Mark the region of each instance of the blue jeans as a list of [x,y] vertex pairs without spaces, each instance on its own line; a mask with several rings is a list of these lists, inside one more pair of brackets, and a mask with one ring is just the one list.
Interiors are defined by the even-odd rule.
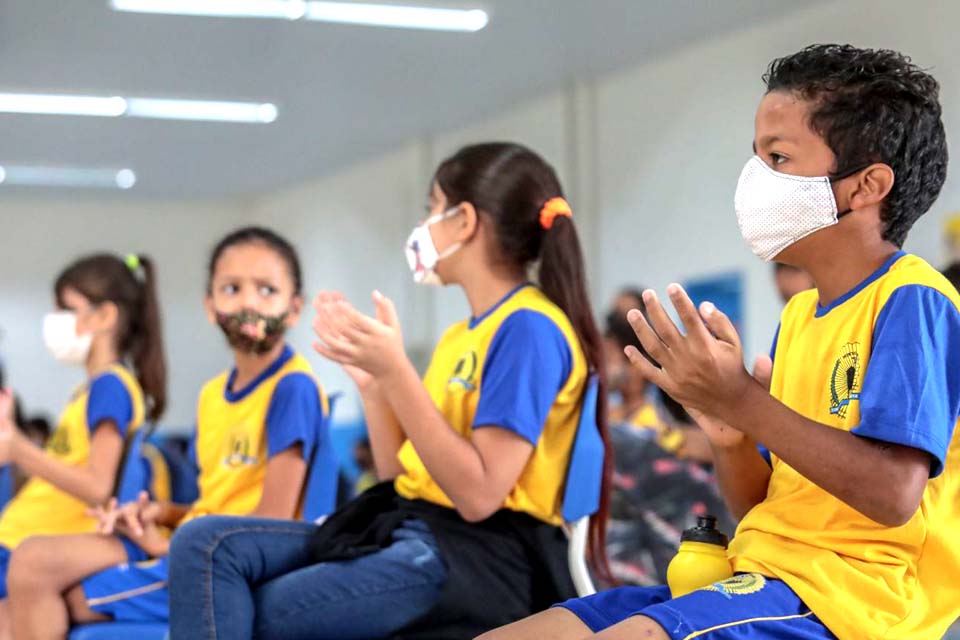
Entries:
[[191,521],[179,529],[172,540],[170,558],[171,640],[218,639],[242,640],[254,637],[265,640],[369,639],[387,637],[428,612],[438,600],[448,575],[434,538],[423,521],[409,520],[394,533],[391,545],[377,552],[353,560],[315,563],[308,545],[317,525],[301,522],[218,516],[208,516]]

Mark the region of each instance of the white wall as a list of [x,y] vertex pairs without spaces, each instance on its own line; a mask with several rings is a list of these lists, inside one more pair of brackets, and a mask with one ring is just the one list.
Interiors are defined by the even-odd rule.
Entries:
[[[243,203],[200,204],[0,202],[0,217],[9,231],[0,236],[0,324],[8,333],[0,347],[28,404],[53,410],[62,404],[70,377],[44,355],[39,337],[39,320],[49,304],[49,285],[58,268],[76,254],[100,248],[149,250],[160,260],[174,398],[166,425],[188,424],[199,384],[226,364],[227,352],[217,331],[205,326],[200,306],[203,264],[210,246],[226,229],[251,220],[271,225],[294,240],[303,255],[308,291],[335,287],[369,309],[368,295],[376,287],[395,298],[401,310],[408,343],[422,360],[444,327],[468,312],[456,291],[428,291],[411,285],[401,246],[412,224],[422,215],[429,178],[437,162],[464,143],[507,138],[531,145],[553,163],[564,182],[583,236],[597,309],[623,284],[642,283],[662,290],[669,282],[725,270],[741,270],[747,278],[746,335],[748,356],[766,351],[779,313],[768,266],[755,259],[739,237],[731,203],[738,173],[750,154],[753,112],[762,93],[760,77],[768,61],[813,42],[839,41],[901,49],[934,72],[943,85],[942,99],[950,141],[960,141],[960,71],[955,70],[955,25],[960,23],[960,5],[856,0],[818,6],[783,21],[741,31],[610,76],[584,79],[492,118],[452,132],[435,132],[394,152],[305,185]],[[960,166],[955,162],[940,200],[915,229],[907,247],[937,264],[941,258],[939,227],[945,213],[960,209]],[[348,380],[335,366],[309,355],[330,390],[349,390]],[[309,354],[309,312],[290,340]]]

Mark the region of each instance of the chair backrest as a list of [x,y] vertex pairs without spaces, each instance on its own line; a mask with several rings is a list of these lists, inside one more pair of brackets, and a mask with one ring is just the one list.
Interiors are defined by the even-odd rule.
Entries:
[[586,562],[587,546],[589,530],[589,518],[599,509],[605,451],[597,420],[597,406],[599,394],[599,378],[593,374],[588,380],[579,421],[567,472],[561,511],[568,537],[568,565],[577,594],[582,597],[596,592]]
[[328,400],[329,411],[319,426],[316,443],[309,464],[303,510],[303,520],[310,522],[314,521],[333,512],[336,507],[339,472],[339,462],[331,441],[329,431],[335,406],[341,395],[333,393]]
[[122,504],[136,500],[140,492],[145,490],[149,491],[152,477],[151,469],[148,461],[144,458],[142,449],[148,430],[142,428],[129,435],[124,449],[124,453],[114,494],[118,502]]
[[567,472],[561,511],[564,521],[573,522],[595,513],[599,507],[604,459],[604,447],[597,421],[597,403],[599,391],[599,381],[596,375],[589,377]]

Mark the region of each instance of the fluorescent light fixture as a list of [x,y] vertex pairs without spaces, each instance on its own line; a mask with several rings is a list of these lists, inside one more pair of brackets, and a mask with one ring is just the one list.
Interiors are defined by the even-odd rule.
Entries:
[[467,10],[345,2],[312,1],[307,3],[306,18],[310,20],[349,24],[402,28],[473,32],[483,29],[488,23],[487,13],[479,9]]
[[298,19],[304,15],[305,5],[304,0],[112,0],[111,5],[114,10],[128,12],[198,16],[269,18]]
[[488,13],[479,9],[456,9],[361,2],[307,0],[111,0],[112,9],[128,12],[198,16],[265,18],[295,20],[302,19],[345,24],[400,28],[470,32],[480,31],[489,23]]
[[126,116],[135,117],[186,120],[269,123],[277,119],[277,108],[273,104],[215,101],[181,100],[144,98],[127,98]]
[[5,185],[26,186],[46,186],[80,188],[109,188],[126,190],[131,188],[136,184],[137,178],[135,172],[129,168],[119,169],[30,166],[6,165],[0,168],[0,183]]
[[0,98],[0,111],[10,113],[37,114],[65,114],[85,116],[117,117],[124,114],[127,107],[126,101],[121,97],[107,97],[85,96],[1,93]]
[[112,117],[128,117],[206,121],[262,123],[269,123],[276,120],[278,111],[275,105],[268,103],[142,98],[0,93],[0,112],[26,114],[43,114]]

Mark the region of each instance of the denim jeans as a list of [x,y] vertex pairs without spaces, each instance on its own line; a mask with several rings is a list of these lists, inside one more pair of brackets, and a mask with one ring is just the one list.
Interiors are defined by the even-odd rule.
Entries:
[[219,516],[208,516],[191,521],[178,530],[172,541],[170,561],[171,640],[217,639],[242,640],[253,638],[268,640],[373,639],[387,637],[429,611],[438,600],[448,572],[439,554],[435,539],[423,522],[411,519],[395,532],[390,545],[379,551],[353,560],[314,563],[308,544],[317,525],[302,522]]

